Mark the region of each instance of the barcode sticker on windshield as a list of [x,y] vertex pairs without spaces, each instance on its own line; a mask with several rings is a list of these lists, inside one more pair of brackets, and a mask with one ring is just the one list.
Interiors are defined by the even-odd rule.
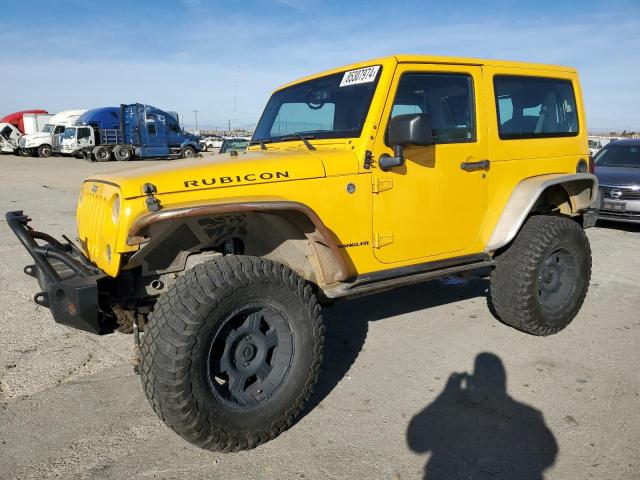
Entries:
[[380,67],[379,64],[375,66],[367,67],[359,69],[346,71],[339,86],[342,87],[358,84],[369,83],[375,81],[378,72]]

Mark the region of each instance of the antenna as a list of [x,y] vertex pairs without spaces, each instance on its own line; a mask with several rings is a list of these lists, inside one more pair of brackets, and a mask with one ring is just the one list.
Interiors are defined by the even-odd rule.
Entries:
[[236,121],[237,101],[238,90],[239,76],[239,63],[237,66],[236,76],[235,91],[234,99],[233,116],[233,122],[234,126],[236,125]]

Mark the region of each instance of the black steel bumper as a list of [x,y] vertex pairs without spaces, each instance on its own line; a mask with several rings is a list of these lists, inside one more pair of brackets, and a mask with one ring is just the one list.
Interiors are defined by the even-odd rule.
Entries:
[[[5,214],[8,225],[34,260],[35,264],[24,267],[24,272],[38,280],[41,291],[34,296],[34,302],[51,310],[54,320],[58,323],[96,334],[112,333],[114,329],[114,320],[111,315],[105,315],[100,308],[99,295],[99,282],[106,277],[103,272],[94,266],[89,261],[71,242],[63,243],[45,233],[33,230],[28,224],[32,220],[21,211],[12,211]],[[35,240],[40,240],[42,244],[38,244]]]

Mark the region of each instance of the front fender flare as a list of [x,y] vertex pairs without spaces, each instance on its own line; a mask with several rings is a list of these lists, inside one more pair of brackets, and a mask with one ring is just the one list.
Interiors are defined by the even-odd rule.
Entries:
[[237,199],[230,202],[188,204],[162,210],[144,215],[139,218],[131,225],[127,240],[127,245],[138,245],[149,240],[147,234],[151,226],[160,222],[183,219],[189,217],[245,212],[281,212],[292,211],[301,213],[314,225],[315,231],[308,239],[313,242],[318,243],[330,250],[331,261],[320,261],[326,283],[331,283],[343,281],[349,277],[350,271],[347,261],[338,246],[338,242],[332,232],[322,221],[316,212],[306,205],[298,202],[274,199]]
[[515,237],[538,200],[545,190],[556,185],[563,186],[570,200],[573,213],[578,213],[587,209],[596,201],[598,189],[598,178],[592,174],[580,174],[551,174],[538,176],[525,179],[516,185],[499,219],[487,245],[485,251],[489,252],[497,250],[512,241]]

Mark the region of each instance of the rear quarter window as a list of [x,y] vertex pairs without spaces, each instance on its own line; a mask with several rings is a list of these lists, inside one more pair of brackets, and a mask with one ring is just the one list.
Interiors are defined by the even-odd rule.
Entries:
[[499,75],[494,77],[494,87],[498,121],[498,130],[500,138],[505,140],[514,139],[577,136],[579,129],[575,95],[571,80],[540,77]]

